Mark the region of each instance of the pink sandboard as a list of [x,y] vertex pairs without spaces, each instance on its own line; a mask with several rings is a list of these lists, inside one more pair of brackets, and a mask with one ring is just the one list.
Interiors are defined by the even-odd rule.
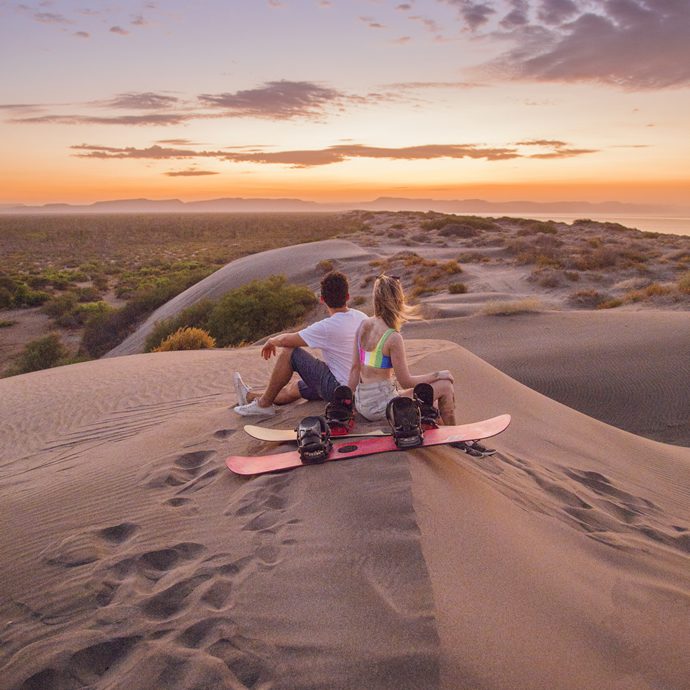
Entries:
[[[448,444],[462,441],[479,440],[495,436],[507,428],[511,420],[510,415],[505,414],[493,418],[470,424],[454,426],[444,426],[424,432],[423,447]],[[225,461],[228,468],[234,473],[244,475],[254,475],[304,466],[297,450],[264,456],[230,456]],[[333,448],[326,462],[399,450],[391,436],[382,436],[357,439],[336,440],[333,444]]]

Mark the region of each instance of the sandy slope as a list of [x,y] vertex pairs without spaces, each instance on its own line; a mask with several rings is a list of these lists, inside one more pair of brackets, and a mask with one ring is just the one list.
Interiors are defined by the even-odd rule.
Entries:
[[320,274],[316,267],[317,263],[324,259],[334,259],[346,265],[355,258],[361,264],[370,256],[369,252],[346,240],[325,240],[323,241],[289,246],[262,252],[235,260],[189,288],[159,308],[130,336],[109,352],[106,356],[118,356],[143,352],[146,339],[156,322],[169,318],[203,299],[218,299],[227,292],[251,281],[278,274],[284,275],[292,282],[308,284],[314,289],[318,289]]
[[690,446],[690,315],[686,312],[647,311],[631,312],[606,311],[549,312],[508,316],[476,316],[409,323],[405,327],[406,337],[436,338],[456,342],[517,380],[554,399],[609,424],[663,442]]
[[[263,383],[269,370],[255,348],[119,357],[0,380],[2,548],[0,615],[0,686],[10,688],[317,688],[684,688],[690,673],[686,642],[690,635],[690,451],[637,437],[594,420],[526,388],[455,344],[418,340],[409,343],[415,370],[453,368],[461,420],[467,421],[509,411],[514,424],[495,441],[499,454],[477,461],[450,449],[421,450],[337,463],[246,480],[232,475],[222,465],[227,453],[266,452],[269,447],[246,437],[233,413],[228,374],[238,367],[252,384]],[[312,404],[286,409],[274,425],[286,426],[319,407]]]

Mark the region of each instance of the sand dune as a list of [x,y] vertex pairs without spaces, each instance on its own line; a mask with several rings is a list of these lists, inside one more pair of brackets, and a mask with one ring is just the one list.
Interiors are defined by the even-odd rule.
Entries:
[[[416,450],[245,479],[231,475],[222,463],[228,453],[266,453],[270,447],[247,437],[229,406],[234,402],[228,375],[237,367],[252,385],[264,382],[270,369],[254,348],[117,357],[1,380],[0,487],[4,527],[0,535],[3,558],[0,606],[0,686],[10,688],[327,688],[686,688],[690,670],[686,642],[690,637],[690,452],[615,429],[538,394],[451,342],[412,340],[409,345],[414,370],[449,368],[455,371],[459,418],[466,422],[504,412],[513,414],[513,425],[494,442],[500,453],[478,461],[451,449]],[[271,424],[284,427],[320,407],[314,403],[288,408]]]
[[367,251],[346,240],[325,240],[323,241],[289,246],[262,252],[235,260],[189,288],[159,308],[130,336],[109,352],[106,356],[118,356],[143,352],[146,339],[156,322],[173,316],[188,307],[203,299],[217,299],[230,290],[239,287],[251,281],[278,274],[285,275],[290,281],[308,284],[314,289],[318,288],[320,274],[316,269],[317,262],[324,259],[335,259],[347,266],[350,260],[357,258],[360,262],[370,256]]

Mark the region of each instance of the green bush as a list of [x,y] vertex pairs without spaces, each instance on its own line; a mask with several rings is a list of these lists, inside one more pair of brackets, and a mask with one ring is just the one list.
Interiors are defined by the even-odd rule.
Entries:
[[216,343],[214,338],[206,331],[198,328],[188,328],[179,329],[165,339],[158,347],[152,351],[157,352],[191,350],[207,349],[215,347]]
[[208,323],[208,330],[215,338],[219,346],[237,345],[243,342],[250,342],[293,325],[311,308],[318,302],[310,288],[288,284],[284,276],[273,276],[265,280],[252,282],[240,288],[231,291],[218,301],[210,315]]
[[33,290],[27,285],[24,283],[19,283],[17,286],[13,296],[13,306],[17,308],[38,306],[50,299],[50,295],[46,292]]
[[69,354],[58,335],[54,334],[50,334],[27,344],[24,349],[17,357],[14,365],[10,370],[11,375],[21,374],[45,369],[57,366],[65,361]]

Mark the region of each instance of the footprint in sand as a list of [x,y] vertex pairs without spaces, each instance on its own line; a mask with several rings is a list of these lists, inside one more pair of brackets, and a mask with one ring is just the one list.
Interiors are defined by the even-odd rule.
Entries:
[[94,531],[89,531],[70,536],[64,539],[56,545],[48,547],[41,555],[46,563],[52,565],[58,565],[69,568],[85,565],[99,560],[110,553],[112,547],[118,546],[131,538],[139,529],[138,525],[127,522]]
[[109,640],[84,647],[75,652],[64,661],[55,659],[50,668],[45,668],[29,677],[19,686],[19,690],[59,690],[63,688],[82,687],[96,687],[103,676],[107,673],[112,671],[128,657],[136,645],[142,640],[142,636],[128,636],[126,637],[115,637]]

